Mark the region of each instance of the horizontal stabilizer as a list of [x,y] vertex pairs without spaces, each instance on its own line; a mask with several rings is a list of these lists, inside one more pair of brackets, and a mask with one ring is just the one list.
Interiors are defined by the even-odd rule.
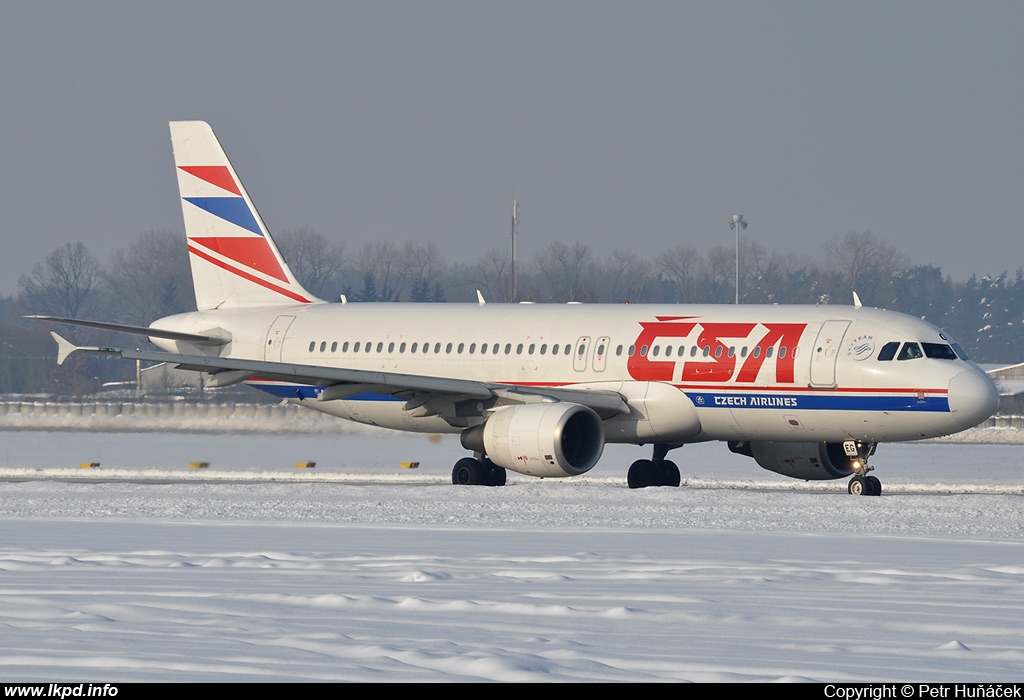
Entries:
[[187,333],[153,328],[114,323],[38,315],[29,315],[24,318],[48,321],[112,331],[135,335],[185,341],[203,345],[212,345],[221,346],[230,342],[230,338]]
[[57,361],[58,365],[62,365],[69,355],[80,349],[55,332],[51,332],[50,334],[58,344],[58,354]]

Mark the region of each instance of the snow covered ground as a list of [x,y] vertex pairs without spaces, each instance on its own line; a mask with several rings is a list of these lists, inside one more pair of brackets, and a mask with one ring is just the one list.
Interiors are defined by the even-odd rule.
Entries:
[[[1020,681],[1024,668],[1024,446],[1009,444],[925,444],[881,446],[874,462],[886,488],[883,498],[850,497],[843,481],[807,484],[778,477],[717,444],[686,447],[673,453],[684,475],[684,488],[631,491],[624,485],[626,466],[647,450],[610,446],[592,475],[564,482],[511,476],[506,488],[451,487],[450,466],[463,451],[455,439],[344,430],[330,435],[40,432],[0,432],[0,677],[7,681],[608,681]],[[422,462],[418,470],[399,469],[409,459]],[[209,461],[209,469],[188,470],[193,461]],[[314,470],[294,468],[307,459],[318,462]],[[100,462],[98,469],[78,469],[80,462]]]

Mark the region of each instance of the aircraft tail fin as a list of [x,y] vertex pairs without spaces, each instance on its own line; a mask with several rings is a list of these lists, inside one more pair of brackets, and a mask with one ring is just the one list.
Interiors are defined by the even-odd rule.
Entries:
[[267,306],[321,301],[304,289],[289,269],[210,126],[204,121],[171,121],[170,130],[197,306],[199,310],[238,307]]

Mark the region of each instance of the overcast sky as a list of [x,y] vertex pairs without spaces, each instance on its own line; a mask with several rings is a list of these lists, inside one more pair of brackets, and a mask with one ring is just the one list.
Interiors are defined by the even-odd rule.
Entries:
[[272,232],[306,227],[346,241],[350,252],[375,239],[434,241],[449,260],[471,261],[508,242],[512,196],[521,204],[521,249],[526,260],[554,240],[589,242],[599,255],[628,248],[647,258],[683,242],[701,249],[733,244],[730,215],[742,212],[751,225],[745,233],[767,248],[824,259],[823,242],[851,231],[873,231],[921,263],[936,264],[956,279],[1024,266],[1016,205],[1024,192],[1024,3],[1016,2],[563,2],[8,2],[0,26],[3,121],[0,131],[0,208],[7,253],[0,257],[0,294],[17,291],[17,278],[54,247],[80,239],[102,259],[143,231],[182,228],[166,121],[199,118],[211,123]]

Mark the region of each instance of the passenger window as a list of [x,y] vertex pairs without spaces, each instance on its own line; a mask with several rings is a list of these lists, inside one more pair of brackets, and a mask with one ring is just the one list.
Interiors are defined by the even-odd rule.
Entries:
[[395,348],[395,344],[394,342],[390,342],[388,346],[388,353],[391,354],[393,353]]
[[516,352],[517,355],[521,355],[523,353],[524,345],[521,343],[517,345]]
[[439,342],[434,344],[434,354],[440,354],[441,350],[441,345]]
[[659,355],[660,347],[661,346],[654,346],[652,350],[652,356],[656,357]]
[[787,346],[780,346],[778,356],[780,359],[785,358],[787,350]]
[[488,349],[488,345],[487,343],[483,343],[480,348],[481,354],[487,354]]
[[[474,354],[476,349],[476,343],[471,343],[469,347],[469,352],[470,354]],[[460,347],[460,353],[461,351],[461,345]]]
[[623,351],[623,346],[620,344],[621,345],[617,345],[615,352],[616,356],[621,356]]
[[331,352],[333,353],[337,351],[338,347],[338,341],[333,341],[331,347]]
[[635,353],[635,345],[630,345],[628,349],[628,351],[627,356],[632,357]]
[[[414,355],[417,351],[418,347],[418,343],[414,342],[411,346],[410,349],[410,353]],[[404,344],[403,342],[402,350],[404,353]]]
[[510,343],[509,343],[505,345],[504,354],[509,355],[511,354],[512,347]]
[[571,344],[566,343],[564,350],[564,353],[566,356],[571,355]]
[[445,350],[446,354],[451,354],[453,348],[453,344],[449,342],[446,346]]
[[534,344],[530,344],[528,349],[528,353],[529,355],[533,355],[535,351],[536,345]]
[[647,345],[643,345],[642,347],[641,345],[640,353],[641,357],[646,357],[648,352],[648,347]]
[[465,344],[463,343],[459,343],[457,349],[457,354],[462,354],[465,348]]
[[898,361],[917,359],[923,356],[920,346],[917,343],[909,342],[904,344],[897,358]]
[[723,352],[723,347],[720,345],[716,347],[715,352],[715,356],[716,358],[720,358],[722,356]]
[[376,352],[379,354],[383,352],[383,343],[384,342],[380,341],[377,343]]
[[899,342],[889,342],[884,345],[879,352],[878,357],[878,361],[891,361],[895,356],[900,344]]
[[342,351],[343,353],[347,353],[349,349],[349,342],[345,341],[342,346]]
[[353,352],[357,352],[360,350],[361,344],[361,343],[357,341],[354,346],[353,350],[355,351]]
[[546,355],[547,345],[546,343],[541,345],[540,350],[540,354],[542,355]]

